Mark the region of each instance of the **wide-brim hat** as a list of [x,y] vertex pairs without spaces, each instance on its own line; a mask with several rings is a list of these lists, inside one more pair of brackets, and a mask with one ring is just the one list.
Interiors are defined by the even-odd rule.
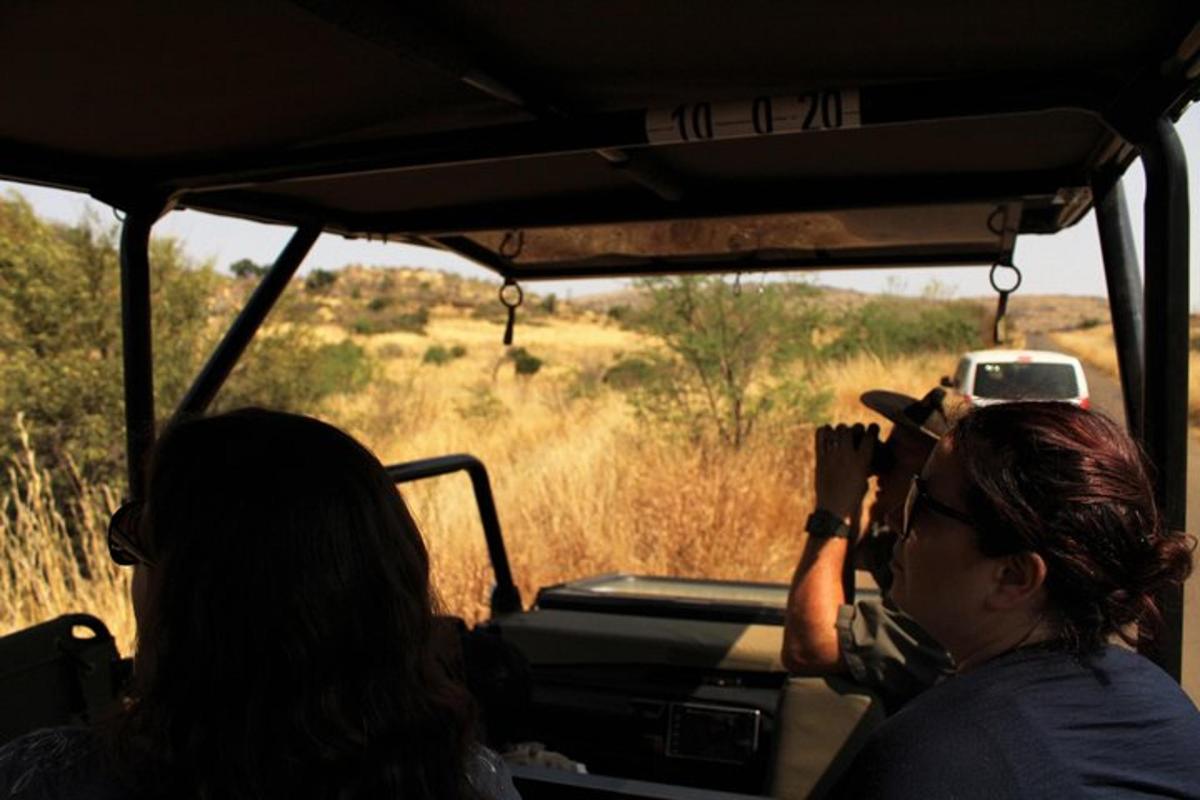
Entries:
[[944,409],[945,391],[935,387],[919,400],[901,393],[884,390],[872,390],[861,395],[860,401],[865,405],[899,426],[936,441],[950,429],[950,422]]

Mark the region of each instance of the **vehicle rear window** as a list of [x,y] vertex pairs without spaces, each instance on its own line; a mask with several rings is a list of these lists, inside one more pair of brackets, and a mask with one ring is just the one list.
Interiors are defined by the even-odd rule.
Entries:
[[1078,396],[1078,387],[1074,367],[1069,364],[1023,363],[981,363],[977,365],[973,392],[975,396],[1010,400],[1023,399],[1037,399],[1052,400],[1071,399]]

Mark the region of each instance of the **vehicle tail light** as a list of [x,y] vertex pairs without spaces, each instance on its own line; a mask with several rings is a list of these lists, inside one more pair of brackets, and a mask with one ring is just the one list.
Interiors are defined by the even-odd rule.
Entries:
[[1085,396],[1080,399],[1080,407],[1086,410],[1090,410],[1090,397]]

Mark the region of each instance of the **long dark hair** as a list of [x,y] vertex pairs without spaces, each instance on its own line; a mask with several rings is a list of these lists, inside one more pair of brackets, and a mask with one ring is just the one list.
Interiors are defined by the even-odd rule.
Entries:
[[433,612],[427,553],[410,513],[377,458],[346,434],[315,419],[253,408],[178,423],[165,432],[152,459],[142,530],[154,557],[147,608],[141,616],[134,685],[128,710],[117,729],[117,762],[147,794],[202,798],[337,797],[459,798],[472,795],[465,769],[472,745],[467,697],[441,670],[430,643]]
[[1167,586],[1181,583],[1190,572],[1194,539],[1167,531],[1155,501],[1152,471],[1142,451],[1120,426],[1101,414],[1063,403],[1023,402],[983,407],[968,413],[950,433],[951,446],[963,461],[968,485],[966,503],[977,524],[979,547],[989,557],[1028,550],[1038,552],[1047,562],[1046,592],[1062,645],[1081,655],[1098,649],[1114,633],[1133,643],[1128,627],[1136,622],[1143,636],[1161,626],[1160,594]]

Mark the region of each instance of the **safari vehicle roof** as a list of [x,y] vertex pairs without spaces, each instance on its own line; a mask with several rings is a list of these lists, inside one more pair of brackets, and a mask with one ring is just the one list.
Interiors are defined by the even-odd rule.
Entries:
[[1077,222],[1090,206],[1095,176],[1120,174],[1136,155],[1132,144],[1152,119],[1177,115],[1197,89],[1200,6],[1181,0],[1017,0],[982,5],[926,0],[883,6],[871,0],[572,4],[454,0],[423,4],[289,0],[170,2],[48,0],[5,4],[0,20],[0,176],[81,190],[125,209],[156,193],[184,207],[359,236],[407,237],[462,253],[507,277],[524,278],[844,266],[991,263],[1009,258],[1017,234],[1053,232]]

